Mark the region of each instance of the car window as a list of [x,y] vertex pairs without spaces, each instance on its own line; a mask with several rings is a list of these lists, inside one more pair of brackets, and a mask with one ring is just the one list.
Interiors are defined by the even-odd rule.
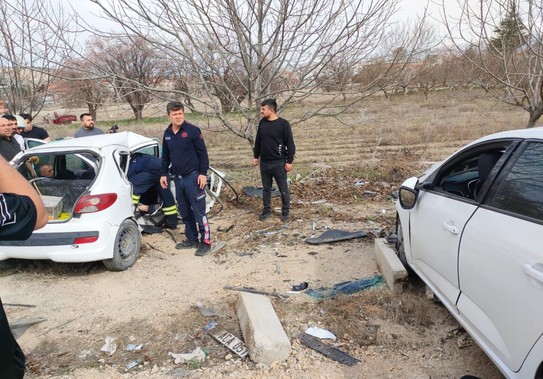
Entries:
[[499,187],[493,190],[494,194],[490,196],[488,203],[492,206],[509,212],[543,221],[543,143],[538,143],[534,142],[529,144],[508,172],[506,177],[501,181]]
[[435,191],[446,193],[449,196],[455,196],[472,200],[481,201],[484,194],[487,190],[489,183],[503,164],[505,159],[518,143],[508,140],[501,140],[481,145],[473,146],[468,148],[456,155],[446,162],[431,180],[432,184],[428,187]]

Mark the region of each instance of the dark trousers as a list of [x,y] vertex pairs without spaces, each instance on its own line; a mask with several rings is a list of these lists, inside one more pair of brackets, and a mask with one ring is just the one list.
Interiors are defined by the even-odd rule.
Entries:
[[260,170],[263,189],[263,213],[267,213],[271,212],[271,196],[272,180],[274,179],[281,194],[282,206],[282,215],[288,215],[290,207],[290,196],[287,181],[287,173],[285,169],[285,161],[280,162],[274,162],[270,163],[264,162],[260,162]]
[[3,306],[0,299],[0,378],[13,379],[23,378],[25,366],[25,357],[23,353],[11,332]]
[[188,240],[193,241],[198,241],[198,230],[200,234],[200,242],[211,245],[210,229],[206,214],[206,210],[205,189],[200,189],[197,182],[198,172],[194,173],[182,178],[174,177],[175,189],[179,212],[185,226],[185,235]]
[[129,179],[133,187],[133,194],[141,196],[141,203],[149,205],[149,201],[154,203],[157,194],[160,197],[163,203],[162,207],[167,225],[172,227],[177,225],[177,212],[175,200],[169,185],[165,190],[161,186],[159,180],[155,174],[147,172],[142,172],[135,175]]

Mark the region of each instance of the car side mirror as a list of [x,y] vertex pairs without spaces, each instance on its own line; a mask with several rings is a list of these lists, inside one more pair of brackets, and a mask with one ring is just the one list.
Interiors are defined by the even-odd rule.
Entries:
[[419,191],[418,190],[410,189],[412,188],[402,186],[399,191],[399,201],[402,208],[407,210],[411,209],[415,206],[418,196]]

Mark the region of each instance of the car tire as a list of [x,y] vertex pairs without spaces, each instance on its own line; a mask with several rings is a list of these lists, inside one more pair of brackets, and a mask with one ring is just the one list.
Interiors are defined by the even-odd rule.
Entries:
[[117,233],[113,252],[113,256],[111,259],[103,260],[103,263],[108,270],[115,271],[122,271],[131,267],[136,261],[139,255],[141,244],[141,234],[136,223],[132,219],[127,219],[122,222]]

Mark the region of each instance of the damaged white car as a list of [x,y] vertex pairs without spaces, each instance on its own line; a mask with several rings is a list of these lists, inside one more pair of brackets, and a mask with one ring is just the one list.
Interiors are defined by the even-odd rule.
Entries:
[[[37,231],[26,241],[0,241],[0,261],[10,258],[27,259],[47,259],[59,262],[86,262],[102,260],[108,270],[120,271],[131,267],[138,258],[141,244],[141,230],[135,217],[131,194],[131,185],[126,175],[132,154],[141,153],[159,156],[160,148],[158,141],[129,131],[111,134],[55,141],[30,148],[18,154],[11,162],[32,184],[41,195],[49,214],[49,222],[45,227]],[[207,191],[207,211],[218,199],[222,185],[222,175],[211,169]]]
[[503,132],[485,137],[473,142],[431,168],[420,177],[408,178],[400,188],[397,206],[397,251],[400,259],[427,284],[441,301],[508,378],[543,378],[543,255],[540,244],[543,231],[543,127]]

